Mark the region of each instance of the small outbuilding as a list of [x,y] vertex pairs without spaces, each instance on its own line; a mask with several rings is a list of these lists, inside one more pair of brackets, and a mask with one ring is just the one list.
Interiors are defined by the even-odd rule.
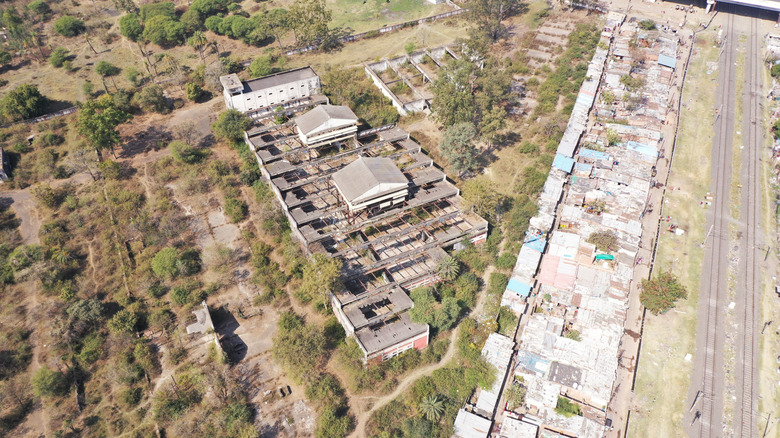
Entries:
[[409,182],[407,178],[398,168],[391,158],[360,157],[334,174],[332,180],[341,197],[348,206],[351,214],[371,207],[386,208],[401,203],[407,198]]
[[300,140],[308,147],[314,147],[332,143],[336,141],[342,141],[355,136],[358,125],[358,118],[348,107],[336,105],[320,105],[294,119]]

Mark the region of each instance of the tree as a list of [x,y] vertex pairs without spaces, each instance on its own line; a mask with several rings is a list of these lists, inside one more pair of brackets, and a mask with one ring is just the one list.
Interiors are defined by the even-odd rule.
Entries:
[[195,10],[194,11],[191,7],[181,15],[178,21],[183,24],[187,33],[190,34],[200,31],[204,30],[204,21],[201,15]]
[[80,105],[80,109],[76,123],[77,131],[97,153],[99,161],[102,161],[102,151],[108,148],[115,157],[114,146],[118,144],[120,140],[120,135],[117,129],[117,126],[131,119],[131,115],[119,109],[114,102],[111,96],[106,95],[94,100],[89,100]]
[[117,8],[118,9],[124,11],[129,14],[137,14],[139,11],[139,9],[133,0],[112,0]]
[[144,88],[133,97],[134,102],[142,108],[146,112],[155,112],[163,114],[170,112],[170,107],[168,99],[164,94],[163,88],[156,84],[152,84]]
[[656,24],[653,20],[647,19],[638,22],[639,26],[644,30],[648,31],[655,30],[656,28]]
[[38,116],[44,113],[47,100],[39,91],[35,85],[24,84],[17,87],[4,96],[0,101],[0,110],[5,117],[11,120],[23,120]]
[[67,170],[72,174],[73,174],[85,171],[89,173],[93,181],[97,180],[95,173],[93,171],[91,164],[96,161],[95,150],[81,147],[78,147],[71,150],[65,158],[64,164]]
[[86,30],[84,23],[80,20],[74,17],[68,15],[64,15],[58,19],[54,23],[54,30],[59,34],[66,37],[73,37],[78,35],[82,33]]
[[156,15],[144,22],[143,38],[155,44],[163,46],[173,46],[183,43],[186,32],[184,25],[172,18],[166,15]]
[[484,178],[473,178],[464,183],[462,193],[466,206],[471,209],[474,213],[492,220],[497,217],[500,207],[504,202],[504,198],[496,189],[493,183]]
[[105,78],[110,77],[115,88],[118,92],[118,88],[112,77],[120,73],[120,69],[114,65],[106,61],[101,60],[97,63],[95,67],[95,71],[99,74],[104,82],[105,87]]
[[200,31],[196,31],[188,40],[188,44],[199,52],[202,62],[205,64],[204,50],[208,43],[208,41],[204,33]]
[[444,280],[448,281],[453,280],[458,276],[460,269],[459,262],[455,258],[451,256],[447,256],[440,262],[436,268],[437,275]]
[[323,410],[317,418],[317,424],[315,432],[315,436],[318,438],[339,438],[347,436],[354,427],[352,417],[344,415],[339,415],[338,411],[334,406],[328,405]]
[[274,65],[274,60],[272,55],[268,54],[255,58],[249,67],[249,73],[251,77],[257,77],[266,76],[274,72],[273,63]]
[[469,122],[463,122],[451,126],[445,131],[439,146],[442,154],[452,167],[460,175],[464,172],[472,170],[476,165],[476,158],[478,154],[478,149],[472,144],[477,134],[476,130],[473,124]]
[[47,367],[43,366],[36,371],[31,381],[34,393],[36,397],[53,396],[61,396],[66,394],[69,386],[67,381],[62,373],[52,370]]
[[342,287],[341,278],[341,272],[342,264],[340,260],[323,254],[318,253],[310,257],[309,261],[303,268],[303,277],[301,285],[299,288],[299,293],[310,300],[316,298],[323,302],[327,302],[329,294],[337,291]]
[[243,138],[244,132],[252,126],[252,120],[245,114],[233,109],[230,109],[222,113],[214,124],[212,124],[212,129],[217,138],[233,142],[240,142]]
[[174,278],[178,273],[179,252],[174,247],[167,247],[157,252],[152,261],[151,267],[155,274],[160,277],[167,278]]
[[430,394],[420,401],[418,406],[418,410],[428,421],[437,422],[444,412],[444,402],[438,395]]
[[88,324],[94,324],[102,318],[103,306],[98,300],[87,299],[89,300],[78,300],[67,308],[66,312],[70,317]]
[[276,8],[269,11],[266,16],[268,25],[268,31],[278,43],[280,49],[283,49],[281,41],[286,34],[290,31],[291,25],[291,19],[288,10],[283,8]]
[[32,12],[37,15],[42,19],[44,19],[51,13],[51,9],[48,4],[45,0],[34,0],[26,6]]
[[138,320],[136,315],[126,309],[122,309],[115,314],[108,322],[107,325],[110,331],[114,333],[133,333]]
[[620,144],[622,139],[621,138],[620,134],[616,131],[612,129],[607,129],[606,133],[607,137],[608,145],[612,146]]
[[641,285],[640,301],[642,305],[656,315],[660,313],[664,313],[675,306],[675,302],[679,299],[683,299],[687,297],[687,291],[684,285],[681,284],[676,276],[669,271],[665,271],[660,273],[657,277],[651,280],[643,279]]
[[142,24],[138,15],[133,13],[129,13],[120,18],[120,30],[122,35],[134,42],[139,41],[143,34],[144,28]]
[[140,17],[143,22],[148,22],[152,18],[158,16],[162,16],[170,18],[175,18],[175,5],[171,2],[160,2],[156,3],[147,3],[140,7]]
[[293,31],[297,44],[309,45],[314,44],[323,39],[329,31],[328,25],[332,19],[331,11],[327,9],[326,5],[324,0],[296,0],[289,9],[290,26]]
[[56,68],[62,67],[68,56],[68,50],[63,47],[56,47],[51,53],[49,57],[49,63]]
[[477,33],[485,36],[493,42],[506,35],[506,28],[503,24],[502,21],[520,12],[523,7],[523,3],[519,0],[469,0],[467,6]]
[[192,82],[188,82],[185,86],[185,91],[187,98],[191,101],[196,102],[200,100],[205,97],[206,93],[200,85],[196,83]]
[[506,395],[508,406],[512,409],[522,406],[525,401],[526,392],[526,388],[518,382],[514,382],[506,391]]
[[474,66],[471,62],[465,59],[449,61],[433,84],[432,90],[435,97],[432,107],[435,118],[446,126],[450,126],[459,123],[471,121],[475,112],[475,105],[472,93],[475,87]]
[[614,232],[606,230],[602,230],[590,234],[586,241],[587,242],[595,245],[598,251],[607,252],[613,252],[618,249],[617,244],[618,242],[616,234]]

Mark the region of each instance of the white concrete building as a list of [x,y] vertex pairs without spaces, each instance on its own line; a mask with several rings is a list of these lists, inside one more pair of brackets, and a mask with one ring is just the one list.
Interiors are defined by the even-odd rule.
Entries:
[[294,102],[320,93],[320,79],[311,67],[308,66],[242,82],[236,74],[232,74],[220,77],[220,81],[223,87],[223,94],[227,108],[249,113],[279,106],[289,106],[290,102]]

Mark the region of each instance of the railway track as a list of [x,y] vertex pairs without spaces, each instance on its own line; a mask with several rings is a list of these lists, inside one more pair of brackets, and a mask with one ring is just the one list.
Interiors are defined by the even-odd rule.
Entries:
[[731,163],[734,123],[736,84],[735,64],[737,39],[735,22],[736,18],[729,5],[723,5],[727,17],[725,27],[726,33],[720,56],[720,78],[717,93],[718,112],[714,126],[716,135],[713,142],[712,161],[713,184],[712,188],[715,198],[710,213],[712,232],[712,239],[706,252],[701,284],[700,315],[707,314],[699,326],[699,336],[705,335],[705,344],[697,349],[697,363],[702,367],[701,404],[693,419],[693,425],[698,421],[698,431],[693,434],[703,438],[719,436],[722,432],[721,421],[723,409],[723,364],[724,328],[720,326],[727,299],[726,273],[728,268],[730,206],[729,201],[732,168]]
[[761,293],[760,258],[758,254],[760,242],[761,180],[761,166],[760,161],[763,144],[762,118],[760,100],[763,95],[763,69],[761,57],[761,41],[759,35],[759,23],[757,17],[749,17],[749,30],[747,50],[744,125],[743,169],[741,173],[742,190],[741,219],[744,224],[740,265],[739,285],[736,295],[739,304],[737,318],[738,327],[736,368],[735,373],[736,404],[734,415],[734,436],[745,438],[753,437],[757,434],[756,413],[757,381],[753,378],[756,371],[757,332],[758,308],[757,302]]

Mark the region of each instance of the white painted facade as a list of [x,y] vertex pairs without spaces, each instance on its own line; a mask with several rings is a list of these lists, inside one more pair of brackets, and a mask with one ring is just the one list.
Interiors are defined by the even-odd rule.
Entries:
[[320,80],[311,67],[305,67],[293,70],[246,81],[242,81],[234,74],[224,76],[220,78],[223,88],[223,96],[228,109],[235,109],[245,113],[249,113],[271,107],[279,106],[297,100],[315,95],[320,93]]

